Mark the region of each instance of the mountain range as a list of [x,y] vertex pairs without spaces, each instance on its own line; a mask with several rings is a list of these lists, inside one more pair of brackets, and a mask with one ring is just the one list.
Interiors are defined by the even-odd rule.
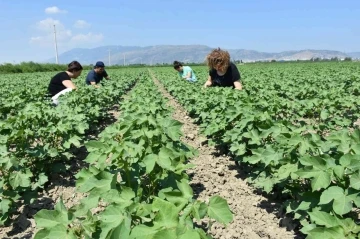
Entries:
[[[82,48],[75,48],[59,55],[59,63],[66,64],[74,60],[76,60],[85,65],[90,64],[95,64],[96,61],[103,61],[107,65],[111,64],[112,65],[118,64],[122,65],[137,64],[146,64],[171,63],[175,60],[183,62],[195,62],[197,63],[204,62],[206,56],[213,48],[203,45],[158,45],[145,47],[135,46],[104,46],[90,49]],[[328,59],[336,57],[342,59],[346,57],[360,58],[360,52],[344,53],[339,51],[325,50],[314,50],[310,49],[295,51],[286,51],[275,53],[261,52],[253,50],[237,49],[226,49],[230,54],[232,60],[242,60],[243,62],[264,61],[274,60],[278,61],[299,60],[309,60],[313,58],[323,58]],[[55,57],[44,62],[55,62]]]

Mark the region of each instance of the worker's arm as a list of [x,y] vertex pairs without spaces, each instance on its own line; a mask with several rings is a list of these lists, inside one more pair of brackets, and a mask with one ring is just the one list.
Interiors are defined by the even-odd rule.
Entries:
[[242,85],[240,81],[236,81],[232,84],[234,84],[235,89],[240,90],[242,90]]
[[96,88],[99,88],[100,86],[95,84],[97,83],[94,81],[89,82],[92,83],[90,84]]
[[210,75],[208,76],[208,80],[205,82],[204,87],[208,87],[212,85],[212,79]]
[[74,90],[76,90],[76,86],[74,84],[71,80],[65,80],[61,82],[63,83],[62,84],[67,88],[70,88]]

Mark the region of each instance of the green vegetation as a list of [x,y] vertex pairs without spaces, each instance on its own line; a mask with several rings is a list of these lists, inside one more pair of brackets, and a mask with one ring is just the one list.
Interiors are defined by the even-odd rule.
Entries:
[[0,89],[0,153],[1,157],[0,162],[0,224],[4,224],[22,201],[27,205],[36,198],[48,180],[48,176],[53,172],[64,172],[66,168],[64,162],[71,160],[73,156],[71,150],[82,147],[86,132],[107,117],[106,111],[115,104],[126,91],[133,86],[140,72],[135,73],[126,73],[121,75],[113,73],[114,78],[119,80],[106,82],[106,86],[98,89],[91,87],[86,87],[82,78],[76,81],[78,85],[84,84],[73,94],[69,94],[63,98],[61,104],[57,107],[52,106],[50,98],[46,97],[46,91],[51,75],[47,74],[37,74],[10,75],[2,76],[1,80],[7,86]]
[[[187,238],[210,238],[204,231],[195,225],[195,221],[207,217],[228,225],[234,218],[225,200],[215,194],[208,203],[194,200],[185,169],[193,167],[186,162],[198,152],[181,142],[181,124],[171,118],[172,109],[168,107],[149,75],[149,71],[154,73],[167,89],[188,112],[209,139],[209,144],[215,145],[221,152],[231,155],[247,174],[249,183],[284,202],[284,209],[302,224],[301,232],[307,235],[307,239],[322,238],[358,238],[360,234],[357,209],[360,205],[360,100],[360,65],[354,62],[282,63],[247,64],[239,66],[244,87],[243,92],[227,88],[202,88],[207,76],[208,69],[204,66],[193,67],[200,81],[194,84],[179,80],[177,73],[171,67],[135,68],[108,71],[112,79],[99,88],[87,87],[84,83],[85,74],[75,82],[79,87],[78,91],[64,96],[60,106],[54,108],[46,96],[46,87],[53,73],[41,73],[2,75],[0,80],[4,86],[0,91],[0,224],[11,223],[11,216],[21,204],[29,204],[36,199],[45,186],[52,172],[64,172],[73,157],[73,150],[85,146],[89,154],[85,160],[90,165],[76,174],[77,191],[88,195],[82,201],[70,208],[66,208],[61,200],[54,210],[41,210],[35,215],[38,231],[35,238]],[[106,118],[108,109],[115,104],[121,104],[121,116],[118,121],[104,130],[98,140],[87,141],[86,136],[90,129]],[[90,212],[101,203],[104,207],[96,213]],[[125,100],[121,97],[136,84]]]
[[[67,209],[61,199],[53,210],[41,210],[35,216],[38,231],[34,238],[144,238],[208,238],[204,230],[194,226],[194,220],[208,217],[225,224],[232,222],[233,216],[226,201],[222,198],[215,195],[206,203],[193,199],[193,192],[189,184],[189,178],[185,170],[194,166],[187,163],[188,159],[196,154],[195,150],[188,147],[180,141],[180,122],[171,119],[171,110],[166,106],[166,102],[160,95],[145,69],[133,70],[110,70],[112,81],[105,81],[103,86],[99,88],[84,85],[84,75],[75,82],[79,89],[61,97],[60,105],[54,108],[45,94],[51,74],[47,73],[7,75],[0,78],[8,87],[1,88],[0,153],[0,225],[8,225],[11,221],[12,216],[22,204],[27,205],[35,201],[46,186],[50,174],[54,172],[61,173],[66,172],[76,150],[85,145],[89,154],[85,160],[90,165],[76,174],[76,184],[78,192],[88,194],[79,204]],[[100,134],[100,140],[88,140],[86,136],[91,128],[97,127],[107,116],[107,112],[112,105],[121,103],[122,115],[118,122],[110,126]],[[121,101],[123,94],[137,84],[127,100]],[[99,213],[92,213],[92,209],[97,208],[99,204],[106,206]]]
[[[301,232],[308,234],[308,238],[341,238],[357,238],[360,234],[360,226],[357,225],[358,215],[356,208],[360,206],[360,169],[359,165],[360,155],[360,132],[359,128],[360,108],[360,66],[352,63],[341,64],[333,63],[323,63],[279,64],[253,64],[240,67],[243,76],[244,92],[230,89],[212,88],[199,90],[203,82],[192,84],[178,80],[174,74],[164,69],[157,69],[155,73],[174,97],[182,104],[201,127],[203,133],[211,139],[211,143],[230,155],[247,171],[250,183],[270,194],[287,199],[284,205],[287,211],[300,221],[303,226]],[[194,68],[200,79],[205,79],[208,73],[202,68]]]

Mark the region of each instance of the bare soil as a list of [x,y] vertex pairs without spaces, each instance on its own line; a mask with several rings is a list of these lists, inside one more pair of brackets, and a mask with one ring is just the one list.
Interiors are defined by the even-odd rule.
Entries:
[[214,238],[221,239],[257,239],[261,238],[274,239],[298,238],[299,237],[294,230],[296,226],[290,218],[286,218],[280,210],[280,204],[271,201],[263,196],[247,184],[240,175],[244,174],[228,156],[215,156],[219,153],[213,147],[209,147],[206,142],[206,138],[200,135],[198,126],[194,124],[183,108],[165,89],[157,79],[153,75],[153,80],[163,94],[169,101],[169,105],[175,109],[173,118],[183,123],[182,130],[184,135],[182,138],[183,142],[198,149],[199,156],[190,161],[197,166],[193,169],[187,171],[192,178],[191,185],[197,198],[207,202],[212,195],[219,195],[226,199],[234,215],[234,220],[226,228],[222,225],[218,223],[214,223],[209,231]]

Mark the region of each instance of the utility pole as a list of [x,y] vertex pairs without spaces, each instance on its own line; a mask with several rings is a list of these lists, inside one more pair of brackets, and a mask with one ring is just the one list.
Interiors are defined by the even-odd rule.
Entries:
[[56,28],[54,23],[53,27],[54,25],[54,36],[55,44],[56,58],[56,64],[58,64],[58,52],[57,43],[56,32]]
[[126,65],[125,60],[125,52],[124,55],[124,67]]
[[109,57],[108,62],[109,60],[109,67],[111,64],[111,50],[109,48],[108,52],[109,50]]

